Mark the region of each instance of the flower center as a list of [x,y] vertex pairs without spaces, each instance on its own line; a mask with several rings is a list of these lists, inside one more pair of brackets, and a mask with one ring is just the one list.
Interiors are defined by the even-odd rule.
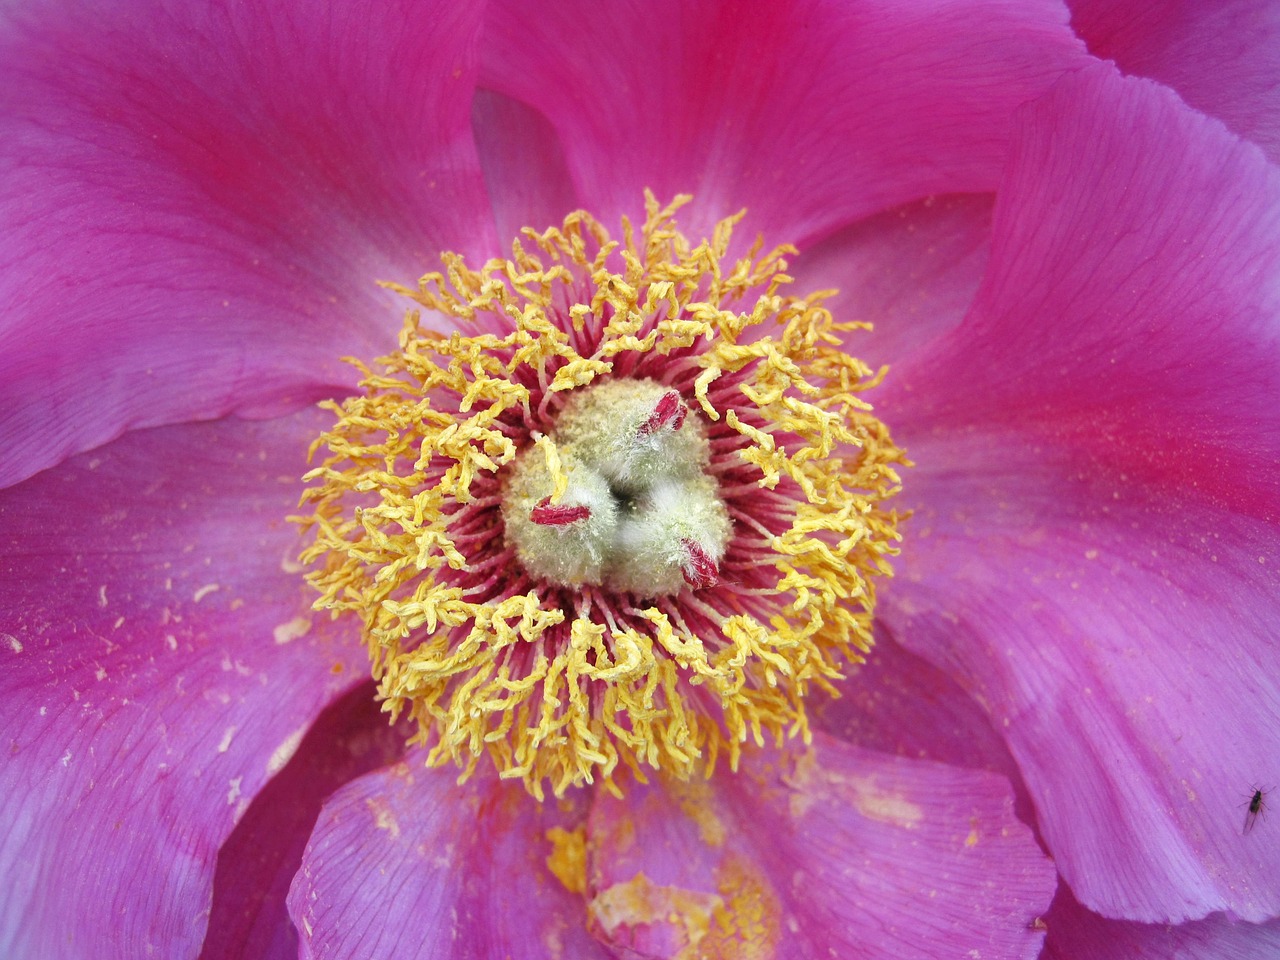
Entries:
[[514,460],[503,496],[502,513],[506,534],[527,572],[560,587],[603,586],[610,590],[652,596],[671,595],[688,586],[698,588],[715,586],[732,525],[710,474],[710,445],[700,417],[691,417],[680,393],[652,380],[610,380],[578,390],[567,400],[550,437],[543,437]]
[[822,304],[827,293],[784,297],[786,247],[727,259],[736,216],[719,224],[711,239],[692,246],[674,226],[682,198],[664,208],[647,195],[647,219],[638,232],[624,220],[621,243],[581,211],[541,234],[527,229],[508,260],[491,260],[476,271],[452,253],[414,289],[394,287],[459,332],[438,334],[411,309],[396,352],[363,371],[363,393],[330,407],[338,420],[312,447],[327,453],[306,478],[309,580],[321,593],[316,606],[359,623],[388,712],[413,718],[431,764],[454,762],[467,774],[487,755],[503,777],[520,778],[537,797],[599,779],[612,788],[619,763],[643,779],[646,767],[679,777],[710,772],[722,753],[734,767],[744,742],[808,734],[804,698],[815,687],[831,691],[843,668],[870,648],[876,577],[889,574],[899,518],[884,503],[897,492],[903,456],[860,395],[881,378],[845,351],[839,334],[860,325],[836,323]]

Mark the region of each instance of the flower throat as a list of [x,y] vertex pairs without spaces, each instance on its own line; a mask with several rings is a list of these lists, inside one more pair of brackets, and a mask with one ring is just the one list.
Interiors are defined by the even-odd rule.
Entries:
[[837,323],[822,304],[829,292],[784,297],[786,247],[764,252],[761,242],[729,261],[734,216],[694,246],[674,226],[683,197],[664,208],[649,195],[639,234],[624,219],[621,242],[582,211],[543,233],[526,230],[510,257],[471,269],[458,255],[444,254],[445,273],[425,276],[416,289],[392,286],[460,331],[438,334],[411,309],[396,352],[363,371],[363,393],[330,407],[338,420],[311,448],[324,459],[306,478],[309,580],[321,593],[315,605],[359,625],[387,711],[412,718],[429,764],[457,763],[468,776],[486,756],[504,778],[520,778],[537,797],[599,780],[614,790],[620,763],[643,781],[648,769],[683,778],[711,772],[722,753],[734,767],[744,742],[808,735],[804,699],[813,688],[827,689],[870,648],[876,577],[889,574],[899,519],[884,503],[897,492],[903,456],[861,396],[882,377],[843,350],[841,335],[863,325]]

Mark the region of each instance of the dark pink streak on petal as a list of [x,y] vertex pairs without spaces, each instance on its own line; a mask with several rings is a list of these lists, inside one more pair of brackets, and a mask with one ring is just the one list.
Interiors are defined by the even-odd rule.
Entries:
[[241,412],[257,416],[296,408],[352,382],[341,355],[373,355],[392,346],[404,310],[375,286],[378,279],[409,281],[436,265],[442,247],[491,256],[496,246],[469,124],[478,5],[355,2],[327,7],[260,2],[191,4],[50,0],[0,14],[0,405],[1,487],[134,427]]
[[677,0],[624,5],[577,2],[541,5],[505,1],[495,4],[483,42],[481,84],[540,109],[559,135],[581,202],[607,222],[639,209],[641,189],[651,186],[662,200],[691,191],[700,205],[681,224],[695,233],[745,206],[750,209],[749,237],[761,230],[771,242],[807,243],[855,219],[929,194],[992,190],[1006,153],[1013,107],[1043,91],[1063,70],[1083,60],[1083,48],[1067,28],[1065,7],[1049,0],[931,0],[917,3],[877,0],[855,4],[814,0],[746,4],[732,0],[693,5]]
[[310,598],[292,561],[299,539],[284,517],[296,506],[307,441],[321,419],[312,413],[255,425],[237,421],[139,431],[0,494],[0,656],[0,703],[6,760],[0,768],[0,888],[0,957],[195,957],[205,936],[217,850],[269,777],[285,765],[315,717],[363,668],[362,650],[309,610]]
[[1065,886],[1061,888],[1046,920],[1048,928],[1044,960],[1229,960],[1260,960],[1280,955],[1280,920],[1257,924],[1231,920],[1220,914],[1200,921],[1190,921],[1179,925],[1149,924],[1107,919],[1087,911],[1073,899]]
[[1124,79],[1108,64],[1074,74],[1023,111],[1014,153],[996,210],[990,268],[966,322],[924,354],[896,368],[879,402],[891,410],[900,443],[927,428],[941,435],[993,422],[1041,432],[1078,449],[1081,460],[1173,492],[1193,490],[1210,502],[1266,518],[1280,513],[1280,287],[1280,174],[1258,152],[1151,81]]
[[373,683],[361,684],[319,716],[286,766],[259,792],[218,853],[209,930],[199,960],[297,960],[299,938],[286,910],[286,897],[324,799],[348,781],[398,759],[411,731],[391,727],[375,700]]
[[1262,146],[1273,162],[1280,161],[1280,7],[1271,0],[1069,0],[1073,25],[1095,55],[1115,60],[1125,73],[1153,78],[1172,87],[1192,106],[1224,121],[1232,130]]
[[1178,922],[1225,909],[1251,922],[1280,913],[1280,862],[1263,818],[1248,835],[1242,831],[1252,785],[1280,783],[1280,540],[1272,523],[1224,511],[1193,495],[1152,490],[1091,465],[1034,433],[970,430],[912,445],[910,542],[878,612],[904,644],[959,680],[987,710],[1015,756],[1037,812],[1039,829],[1060,871],[1081,902],[1103,915],[1149,922]]
[[403,763],[353,781],[326,802],[289,897],[290,913],[301,934],[301,957],[307,960],[359,960],[384,956],[404,960],[608,960],[608,955],[587,936],[581,898],[565,889],[545,866],[552,847],[545,834],[553,827],[572,828],[583,794],[572,794],[565,803],[536,803],[519,784],[503,783],[485,771],[459,786],[455,771],[426,769],[422,752],[413,753]]
[[839,292],[825,303],[838,321],[871,323],[874,330],[845,334],[849,351],[874,366],[889,363],[892,378],[898,365],[908,361],[931,340],[960,324],[979,286],[989,253],[993,197],[986,194],[933,197],[876,214],[844,229],[797,256],[789,271],[795,278],[794,291],[804,293],[833,288]]
[[[674,958],[691,943],[689,929],[671,906],[710,913],[712,930],[736,927],[742,937],[703,955],[766,956],[776,960],[809,960],[836,956],[891,960],[978,955],[1004,958],[1037,956],[1044,935],[1029,927],[1051,900],[1057,879],[1028,829],[1014,818],[1009,784],[996,775],[867,751],[818,734],[811,749],[749,754],[740,774],[719,773],[710,781],[664,787],[630,785],[623,799],[597,793],[588,826],[592,928],[623,957]],[[729,917],[715,914],[717,899]]]

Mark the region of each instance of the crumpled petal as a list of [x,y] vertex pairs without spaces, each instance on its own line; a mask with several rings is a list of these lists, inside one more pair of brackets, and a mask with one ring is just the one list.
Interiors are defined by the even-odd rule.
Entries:
[[1103,918],[1082,908],[1063,886],[1046,919],[1048,930],[1043,960],[1227,960],[1256,960],[1280,955],[1280,921],[1257,924],[1231,920],[1220,914],[1201,920],[1176,925],[1139,923]]
[[987,958],[1037,957],[1044,935],[1032,925],[1050,902],[1057,878],[1029,830],[1014,817],[1009,783],[991,774],[864,750],[818,733],[811,748],[748,754],[738,775],[720,771],[712,780],[628,788],[623,799],[597,794],[587,830],[589,915],[593,930],[627,960],[694,956],[755,957],[784,960],[855,956],[869,960],[980,955]]
[[[553,849],[549,831],[564,831],[580,818],[581,793],[569,795],[563,803],[534,801],[519,784],[504,783],[485,770],[458,786],[455,772],[425,768],[423,752],[411,752],[404,762],[357,779],[330,797],[325,804],[289,896],[289,911],[300,933],[302,960],[362,960],[382,956],[405,960],[540,960],[553,956],[576,960],[609,960],[609,955],[586,934],[582,902],[548,868]],[[576,861],[566,854],[566,866]]]
[[879,608],[901,642],[959,679],[988,708],[1019,763],[1051,853],[1081,903],[1104,915],[1152,922],[1196,918],[1224,908],[1253,921],[1280,913],[1280,864],[1242,823],[1251,788],[1280,782],[1280,627],[1276,621],[1280,416],[1274,394],[1280,379],[1280,177],[1258,152],[1150,81],[1121,78],[1108,64],[1075,74],[1027,109],[996,213],[990,270],[968,319],[892,382],[880,400],[915,462],[905,497],[916,508],[898,574]]
[[325,621],[313,620],[293,562],[299,538],[284,518],[295,505],[307,438],[318,419],[311,413],[257,425],[235,421],[136,432],[0,494],[0,719],[6,744],[0,775],[0,956],[22,960],[197,956],[208,919],[216,853],[259,788],[288,761],[316,714],[362,671],[362,653]]
[[645,186],[664,201],[681,192],[693,193],[696,205],[681,220],[686,233],[696,234],[745,206],[749,209],[748,238],[761,231],[770,243],[807,244],[856,219],[933,193],[983,191],[994,188],[1007,150],[1013,108],[1047,88],[1063,71],[1085,61],[1082,44],[1069,32],[1065,7],[1049,0],[929,0],[925,2],[806,0],[745,5],[734,0],[693,5],[679,0],[626,3],[501,1],[494,4],[482,45],[481,83],[541,110],[558,133],[582,203],[606,223],[637,212]]
[[1073,25],[1095,55],[1115,60],[1126,73],[1153,78],[1174,88],[1189,104],[1224,121],[1232,130],[1262,146],[1273,162],[1280,161],[1280,7],[1271,0],[1069,0]]
[[269,416],[348,388],[355,378],[340,356],[372,357],[392,347],[405,310],[375,284],[380,279],[413,283],[448,248],[490,257],[497,250],[469,126],[478,4],[345,2],[321,15],[307,6],[266,2],[169,4],[153,0],[46,0],[0,10],[0,410],[0,487],[136,427],[240,413]]

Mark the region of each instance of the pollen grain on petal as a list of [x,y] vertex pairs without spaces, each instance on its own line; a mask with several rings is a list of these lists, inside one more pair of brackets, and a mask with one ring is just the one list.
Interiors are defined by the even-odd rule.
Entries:
[[551,852],[547,855],[546,863],[549,870],[571,894],[583,894],[587,887],[587,873],[585,827],[579,826],[571,831],[557,826],[547,831],[546,837],[551,846]]
[[[358,626],[389,714],[410,716],[433,764],[456,763],[466,777],[484,757],[538,796],[597,781],[613,788],[620,763],[642,779],[653,769],[680,778],[711,771],[722,756],[734,767],[744,742],[808,735],[804,698],[814,689],[826,689],[870,648],[876,578],[890,574],[900,519],[890,505],[905,458],[861,395],[883,376],[845,352],[840,334],[859,325],[836,323],[818,295],[785,296],[787,247],[766,251],[761,241],[730,258],[735,216],[718,225],[711,239],[693,245],[675,226],[684,198],[662,207],[649,194],[641,227],[624,222],[621,241],[583,211],[544,232],[526,230],[509,257],[474,266],[445,253],[443,271],[396,290],[414,300],[395,353],[361,369],[363,393],[329,406],[337,422],[314,442],[301,523],[313,539],[302,555],[321,608]],[[442,314],[459,330],[439,334],[423,318]]]

